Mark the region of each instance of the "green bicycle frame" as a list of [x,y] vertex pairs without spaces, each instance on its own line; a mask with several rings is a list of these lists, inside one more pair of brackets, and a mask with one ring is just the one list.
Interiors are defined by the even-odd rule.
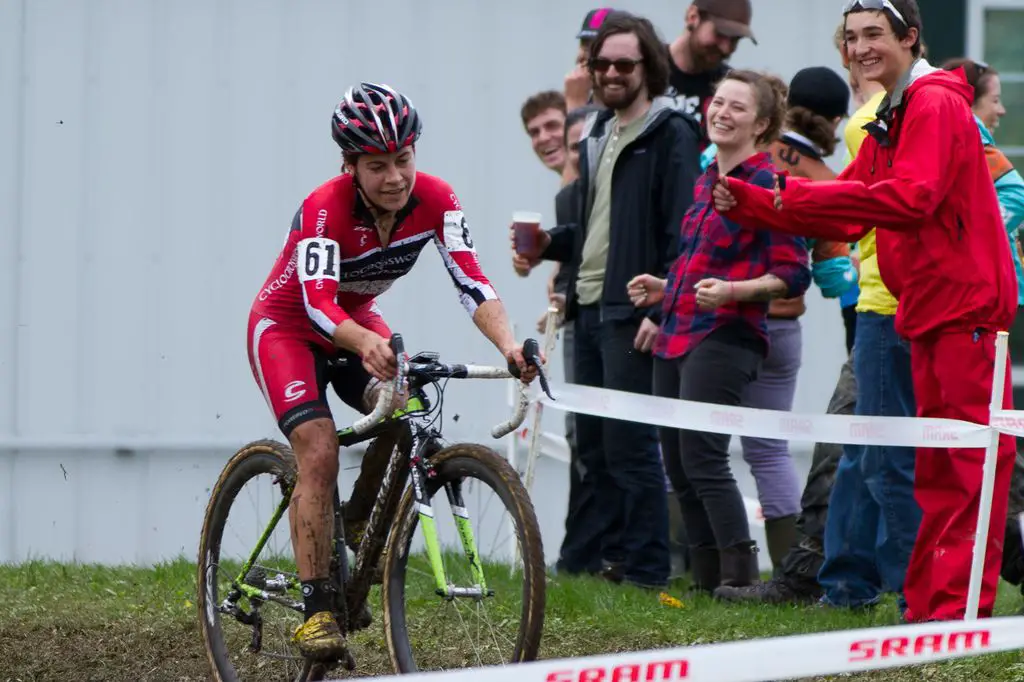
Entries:
[[[419,471],[414,467],[411,475],[419,519],[430,564],[438,592],[448,595],[448,583],[440,548],[440,544],[432,507],[421,486]],[[461,499],[461,491],[453,490],[450,483],[445,485],[446,490],[459,536],[466,556],[470,563],[471,574],[476,586],[486,593],[486,582],[468,513]],[[293,488],[288,488],[255,546],[233,582],[247,598],[266,599],[265,591],[246,583],[245,579],[289,506]],[[419,396],[410,396],[405,407],[394,412],[390,419],[397,419],[414,413],[426,411],[427,407]],[[338,440],[352,442],[356,435],[350,427],[337,432]],[[294,579],[290,581],[290,587],[296,587],[298,582]]]
[[476,545],[475,539],[467,510],[463,507],[451,504],[454,519],[468,560],[469,560],[471,572],[474,580],[486,594],[487,588],[482,565]]
[[[419,471],[413,471],[413,483],[418,515],[430,564],[435,581],[438,594],[449,596],[449,588],[441,553],[436,524],[431,503],[422,492],[419,480]],[[450,483],[446,483],[445,488],[456,526],[464,551],[469,562],[473,581],[483,594],[487,592],[486,582],[468,512],[461,497],[461,489],[457,489]]]
[[[247,598],[265,598],[264,591],[246,583],[245,579],[262,550],[265,546],[277,524],[284,514],[289,504],[293,488],[288,488],[286,493],[276,509],[272,517],[253,550],[243,565],[234,583]],[[297,581],[291,580],[291,587],[297,586]]]

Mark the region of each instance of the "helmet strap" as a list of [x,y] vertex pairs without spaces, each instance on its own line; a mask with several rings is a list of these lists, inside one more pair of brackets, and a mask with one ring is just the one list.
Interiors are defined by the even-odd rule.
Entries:
[[396,212],[387,210],[381,207],[371,200],[366,192],[361,186],[357,173],[354,166],[352,172],[354,185],[363,201],[369,208],[371,213],[378,222],[383,217],[392,217]]

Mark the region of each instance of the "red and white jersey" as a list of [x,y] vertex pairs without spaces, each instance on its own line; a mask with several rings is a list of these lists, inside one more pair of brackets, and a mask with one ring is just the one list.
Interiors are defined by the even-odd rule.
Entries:
[[294,219],[286,242],[251,311],[282,326],[317,333],[309,335],[328,347],[336,327],[348,318],[388,338],[390,332],[377,310],[375,298],[389,289],[395,281],[411,270],[424,246],[432,240],[445,264],[465,309],[472,315],[481,303],[498,297],[481,270],[468,226],[459,202],[451,187],[438,177],[418,172],[408,204],[397,215],[388,247],[382,247],[372,215],[356,189],[352,175],[339,175],[320,186],[306,198]]

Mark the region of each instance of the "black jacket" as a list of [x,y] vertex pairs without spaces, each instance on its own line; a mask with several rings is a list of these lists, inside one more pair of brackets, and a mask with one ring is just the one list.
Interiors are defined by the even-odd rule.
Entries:
[[[577,179],[563,187],[555,197],[555,225],[565,225],[576,224],[581,221],[579,209],[580,202],[576,194],[579,180]],[[570,282],[575,282],[577,268],[574,264],[566,262],[561,264],[554,279],[553,289],[556,293],[566,294]]]
[[[634,276],[647,273],[665,278],[677,254],[677,244],[683,218],[693,199],[695,181],[700,174],[701,132],[697,120],[676,107],[671,97],[657,97],[653,101],[641,131],[635,140],[621,150],[612,173],[609,249],[601,303],[602,319],[640,321],[645,314],[655,322],[660,322],[661,308],[636,309],[627,296],[626,285]],[[580,178],[572,187],[577,221],[556,226],[550,231],[551,243],[541,257],[569,264],[573,275],[568,282],[566,319],[574,319],[578,307],[575,275],[580,264],[595,190],[594,183],[598,163],[611,132],[613,112],[605,108],[587,119],[580,151]]]

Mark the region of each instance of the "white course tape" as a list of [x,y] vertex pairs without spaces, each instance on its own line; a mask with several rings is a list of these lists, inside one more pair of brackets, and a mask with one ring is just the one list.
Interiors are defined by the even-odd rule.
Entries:
[[1018,410],[999,410],[993,412],[990,421],[991,426],[1002,433],[1013,435],[1019,437],[1024,437],[1024,411]]
[[[549,408],[571,412],[661,426],[716,433],[799,441],[919,447],[962,448],[984,448],[990,444],[990,427],[965,421],[945,419],[905,417],[874,417],[822,414],[807,414],[740,407],[732,407],[570,384],[552,384],[553,401],[542,395],[539,400]],[[1024,436],[1024,413],[1020,413],[1020,433]]]
[[513,666],[419,674],[411,677],[422,681],[473,682],[484,679],[490,682],[668,682],[682,680],[697,682],[759,682],[857,672],[937,662],[952,659],[1024,648],[1024,617],[986,619],[972,622],[953,621],[841,631],[741,641],[631,653],[541,661]]

